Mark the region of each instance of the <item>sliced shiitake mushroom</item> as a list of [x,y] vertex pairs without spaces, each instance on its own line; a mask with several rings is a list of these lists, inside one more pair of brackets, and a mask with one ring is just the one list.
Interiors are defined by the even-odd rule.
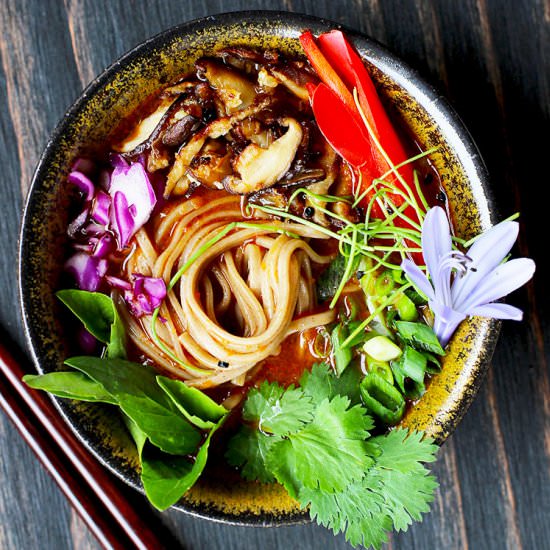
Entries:
[[282,209],[286,209],[288,202],[287,194],[279,186],[263,189],[248,196],[248,202],[259,205],[268,206]]
[[227,191],[237,194],[249,194],[271,186],[277,182],[288,170],[294,158],[303,134],[301,125],[294,118],[285,118],[280,121],[281,127],[287,127],[287,131],[281,137],[274,141],[265,149],[253,143],[247,146],[240,154],[234,164],[235,170],[240,176],[228,176],[224,181],[224,185]]
[[155,111],[144,118],[135,126],[130,134],[120,143],[113,147],[115,151],[122,153],[127,153],[131,156],[139,154],[148,146],[153,135],[166,116],[171,106],[178,100],[177,96],[168,95],[162,98]]
[[[339,172],[338,167],[338,157],[332,148],[327,143],[323,141],[323,153],[320,159],[320,163],[326,175],[324,179],[310,185],[308,189],[312,192],[319,195],[323,195],[328,193],[329,189],[337,178]],[[308,206],[314,209],[313,220],[314,222],[325,226],[329,224],[326,215],[318,209],[326,207],[326,201],[322,201],[308,197],[305,202],[306,209]]]
[[318,82],[317,77],[308,70],[303,62],[288,62],[288,63],[265,67],[270,76],[286,87],[292,94],[305,101],[309,101],[309,93],[307,89],[307,84],[312,83],[316,84]]
[[219,140],[209,140],[197,156],[192,161],[188,173],[189,178],[197,183],[212,189],[223,189],[223,179],[232,173],[231,159],[232,155],[231,151],[223,141]]
[[200,127],[202,123],[201,119],[189,114],[183,114],[185,115],[177,120],[166,129],[162,136],[162,144],[173,147],[178,146],[188,141],[192,134]]
[[237,112],[230,116],[214,120],[204,128],[192,136],[188,143],[182,146],[176,154],[172,167],[168,175],[164,196],[167,199],[177,186],[178,194],[186,194],[189,187],[190,181],[186,173],[194,157],[199,153],[207,139],[216,139],[227,135],[235,125],[248,117],[253,116],[269,105],[271,101],[270,96],[263,96],[258,102],[253,104],[247,108]]
[[226,114],[230,114],[243,109],[251,105],[256,97],[256,91],[253,83],[247,79],[244,74],[213,59],[201,59],[196,64],[199,77],[207,80],[216,91],[225,106]]

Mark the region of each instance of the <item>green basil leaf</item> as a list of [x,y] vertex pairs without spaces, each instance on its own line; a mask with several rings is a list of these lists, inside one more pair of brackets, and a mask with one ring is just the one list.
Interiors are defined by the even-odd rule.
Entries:
[[71,358],[65,361],[66,364],[84,373],[94,380],[102,384],[106,391],[113,396],[124,413],[132,419],[154,445],[166,452],[177,455],[195,454],[201,439],[201,433],[186,420],[170,398],[156,382],[157,372],[151,367],[119,359],[83,356]]
[[167,394],[179,410],[191,423],[204,430],[213,428],[220,419],[226,415],[228,411],[222,406],[218,404],[199,389],[188,386],[182,381],[172,379],[159,375],[156,379],[158,384]]
[[62,372],[54,372],[41,375],[24,375],[23,380],[30,388],[46,391],[59,397],[91,402],[101,402],[113,404],[117,404],[117,401],[104,389],[103,385],[92,379],[81,372],[69,371]]
[[441,346],[437,337],[432,328],[425,324],[405,321],[396,321],[394,323],[400,337],[409,345],[417,349],[443,356],[445,352]]
[[143,431],[130,419],[126,417],[126,423],[136,443],[142,467],[141,478],[147,497],[155,508],[162,511],[179,501],[182,496],[193,486],[203,471],[207,461],[209,445],[213,435],[221,426],[225,420],[225,414],[212,428],[193,461],[186,456],[176,456],[160,451],[151,445]]
[[113,300],[108,296],[102,293],[71,289],[57,291],[56,296],[75,314],[89,332],[98,340],[107,345],[107,356],[114,358],[126,358],[125,343],[125,330]]

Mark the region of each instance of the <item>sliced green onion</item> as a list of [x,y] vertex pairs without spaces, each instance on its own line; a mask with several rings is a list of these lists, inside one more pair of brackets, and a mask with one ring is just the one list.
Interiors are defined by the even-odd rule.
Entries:
[[395,283],[394,279],[390,270],[384,270],[376,279],[374,285],[374,291],[377,296],[384,297],[388,295],[395,287]]
[[367,409],[388,425],[393,425],[399,422],[403,416],[405,408],[405,400],[399,391],[391,384],[383,378],[374,372],[367,374],[360,384],[360,390],[362,399]]
[[384,361],[378,361],[369,356],[366,356],[367,370],[370,373],[375,373],[381,377],[389,383],[393,385],[394,379],[392,371],[389,363]]
[[422,396],[425,392],[424,378],[426,373],[427,359],[423,354],[415,350],[411,346],[406,346],[403,354],[399,360],[391,363],[391,367],[396,383],[406,397],[413,399],[417,399]]
[[403,353],[400,347],[385,336],[376,336],[371,338],[364,344],[363,349],[369,356],[378,361],[390,361],[399,357]]
[[348,334],[348,330],[345,325],[339,324],[333,330],[331,335],[332,347],[332,351],[334,360],[334,364],[337,375],[340,376],[351,362],[352,356],[352,350],[350,347],[344,348],[342,345]]
[[401,294],[393,304],[397,311],[399,318],[404,321],[415,321],[418,317],[418,312],[415,303],[405,294]]
[[427,351],[434,354],[443,356],[445,353],[439,342],[438,338],[431,327],[423,323],[419,323],[403,321],[396,321],[395,325],[399,335],[406,343],[417,349]]

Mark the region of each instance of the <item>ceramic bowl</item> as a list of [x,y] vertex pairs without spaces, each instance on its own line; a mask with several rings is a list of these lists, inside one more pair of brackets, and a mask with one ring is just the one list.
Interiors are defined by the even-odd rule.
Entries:
[[[298,36],[307,27],[318,34],[340,26],[331,22],[305,16],[275,12],[245,12],[214,16],[184,24],[169,30],[134,48],[94,80],[70,109],[52,134],[35,173],[25,210],[20,243],[20,279],[21,301],[28,342],[38,371],[42,373],[58,370],[69,353],[69,346],[61,320],[61,308],[53,293],[59,286],[69,212],[70,192],[66,177],[74,160],[99,145],[118,123],[148,95],[191,69],[196,59],[216,49],[237,44],[261,48],[275,48],[291,54],[300,54]],[[489,191],[484,165],[468,132],[447,102],[413,70],[376,42],[347,28],[347,34],[370,65],[381,94],[392,103],[423,149],[438,146],[438,152],[431,156],[444,185],[458,235],[470,238],[495,222],[494,204]],[[454,430],[478,389],[491,357],[499,331],[498,322],[475,318],[463,324],[453,339],[441,373],[433,378],[427,393],[405,418],[405,425],[428,431],[440,444]],[[225,479],[202,478],[176,507],[194,515],[237,524],[271,525],[304,521],[306,516],[278,485],[265,486],[236,479],[230,483]],[[141,490],[135,449],[121,422],[104,406],[55,400],[59,410],[87,447],[103,464],[128,483]]]

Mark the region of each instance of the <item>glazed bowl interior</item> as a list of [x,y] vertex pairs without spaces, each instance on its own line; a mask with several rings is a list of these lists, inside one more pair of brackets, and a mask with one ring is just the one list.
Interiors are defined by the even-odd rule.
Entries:
[[[122,119],[130,113],[148,96],[191,70],[196,59],[215,50],[231,45],[245,45],[260,49],[277,49],[292,56],[301,54],[298,37],[307,27],[317,34],[338,27],[333,23],[309,17],[275,12],[244,12],[211,17],[178,26],[140,45],[111,66],[86,89],[55,130],[42,156],[34,177],[24,216],[20,246],[20,285],[23,314],[29,344],[39,373],[59,370],[68,356],[70,344],[60,320],[63,316],[54,296],[61,276],[72,192],[65,179],[75,159],[98,148]],[[493,203],[488,190],[484,166],[467,131],[444,99],[412,70],[378,44],[352,31],[346,31],[371,68],[380,92],[386,102],[391,103],[422,149],[439,147],[431,156],[448,196],[448,205],[458,235],[468,238],[489,227],[494,221]],[[425,430],[440,443],[453,431],[477,390],[494,349],[499,327],[497,322],[475,318],[463,324],[453,339],[441,373],[433,378],[426,394],[407,414],[404,423],[412,428]],[[208,477],[200,480],[176,507],[192,514],[233,523],[262,525],[294,522],[306,519],[296,504],[279,485],[264,486],[239,480],[231,483]],[[136,450],[124,427],[107,406],[56,400],[59,409],[84,443],[108,468],[131,485],[140,489]]]

